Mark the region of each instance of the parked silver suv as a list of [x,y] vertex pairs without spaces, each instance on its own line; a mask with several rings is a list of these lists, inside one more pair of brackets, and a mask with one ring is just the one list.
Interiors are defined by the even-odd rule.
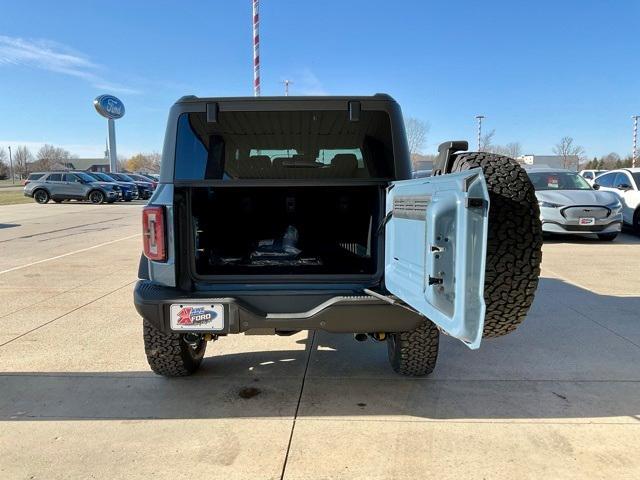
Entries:
[[46,204],[50,199],[58,203],[67,200],[88,200],[95,204],[105,203],[112,203],[118,199],[121,194],[121,190],[120,186],[103,182],[99,182],[87,174],[80,172],[49,172],[38,179],[30,182],[24,187],[24,195],[30,197],[34,198],[37,203]]

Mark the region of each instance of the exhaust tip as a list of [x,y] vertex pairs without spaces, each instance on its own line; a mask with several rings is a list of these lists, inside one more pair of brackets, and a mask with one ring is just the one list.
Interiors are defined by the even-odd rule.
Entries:
[[366,333],[355,333],[354,335],[354,339],[359,342],[362,342],[367,340],[368,336]]

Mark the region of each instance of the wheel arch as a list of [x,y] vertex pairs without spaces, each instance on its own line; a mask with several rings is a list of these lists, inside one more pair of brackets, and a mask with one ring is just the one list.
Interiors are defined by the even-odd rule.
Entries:
[[50,197],[52,197],[52,195],[50,191],[47,187],[43,186],[39,186],[35,188],[34,188],[31,193],[32,197],[36,195],[35,194],[37,191],[42,190],[46,192],[49,196]]

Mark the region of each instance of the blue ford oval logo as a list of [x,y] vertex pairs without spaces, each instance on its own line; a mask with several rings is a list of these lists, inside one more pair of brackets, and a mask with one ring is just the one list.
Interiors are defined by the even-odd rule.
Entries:
[[93,103],[95,108],[99,114],[109,119],[120,119],[125,113],[125,107],[121,100],[114,96],[105,94],[106,95],[101,95],[96,98]]

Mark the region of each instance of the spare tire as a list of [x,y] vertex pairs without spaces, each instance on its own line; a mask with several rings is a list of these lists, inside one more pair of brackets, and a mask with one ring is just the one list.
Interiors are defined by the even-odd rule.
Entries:
[[542,256],[542,231],[538,203],[533,185],[525,171],[515,160],[501,155],[479,152],[464,152],[456,155],[452,165],[452,173],[477,168],[482,168],[486,181],[490,199],[484,294],[486,309],[483,337],[499,337],[514,331],[524,320],[532,304],[537,287]]

